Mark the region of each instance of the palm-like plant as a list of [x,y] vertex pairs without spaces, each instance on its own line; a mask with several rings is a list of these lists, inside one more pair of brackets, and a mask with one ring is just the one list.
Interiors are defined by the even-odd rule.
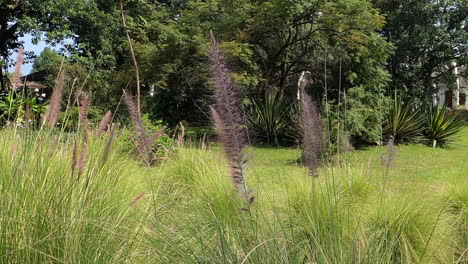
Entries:
[[271,92],[265,94],[263,100],[255,98],[251,99],[252,105],[246,109],[246,118],[247,124],[249,128],[258,139],[268,144],[277,143],[284,135],[291,122],[291,113],[293,109],[293,104],[281,98],[278,93]]
[[424,135],[427,139],[429,144],[435,147],[439,146],[443,146],[450,142],[463,127],[463,120],[456,120],[457,114],[455,113],[447,113],[447,108],[445,107],[433,106],[429,114],[426,119],[426,126],[424,130]]
[[384,123],[384,133],[393,139],[395,143],[398,143],[412,141],[416,139],[421,136],[423,123],[424,123],[424,118],[421,114],[419,109],[413,109],[413,105],[409,102],[404,103],[400,98],[396,97]]
[[0,98],[0,117],[6,120],[9,120],[16,117],[18,115],[18,111],[20,110],[23,103],[23,102],[22,98],[16,95],[14,91],[10,91],[7,95],[2,98]]

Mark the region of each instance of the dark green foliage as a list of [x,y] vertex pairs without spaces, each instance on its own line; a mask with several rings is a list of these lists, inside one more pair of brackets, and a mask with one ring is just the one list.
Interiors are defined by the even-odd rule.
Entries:
[[[59,122],[61,128],[68,132],[75,131],[79,128],[79,117],[80,107],[73,107],[67,111],[60,113],[58,122]],[[98,108],[94,106],[90,106],[88,110],[87,118],[90,126],[97,127],[99,124],[103,115],[103,111]]]
[[[167,156],[167,154],[173,150],[173,139],[168,134],[164,132],[165,127],[163,120],[151,120],[147,114],[142,116],[142,124],[144,128],[149,135],[152,135],[157,133],[161,133],[159,137],[155,138],[155,139],[148,148],[148,150],[151,154],[151,156],[162,158]],[[136,152],[136,146],[138,143],[136,142],[135,133],[133,129],[126,128],[122,130],[121,134],[119,136],[120,148],[122,152],[127,154],[129,153]]]
[[421,136],[424,119],[419,109],[414,107],[414,105],[410,102],[404,102],[400,97],[396,97],[390,109],[386,119],[384,129],[384,134],[392,138],[395,143],[400,143],[405,142],[414,141],[420,136]]
[[0,96],[0,125],[2,125],[6,122],[15,120],[20,123],[26,120],[26,106],[29,112],[28,121],[34,124],[38,123],[41,114],[45,112],[46,106],[45,104],[38,102],[36,98],[32,96],[28,97],[25,97],[20,93],[13,91],[9,91],[9,92]]
[[[263,99],[255,98],[250,99],[251,104],[246,107],[246,118],[248,126],[252,136],[256,139],[257,143],[276,144],[286,143],[291,140],[288,134],[292,126],[295,126],[293,116],[297,107],[294,107],[296,103],[281,97],[279,93],[275,92],[269,92],[271,93],[266,93]],[[296,133],[298,134],[296,127]]]
[[463,121],[458,119],[456,113],[447,113],[447,109],[445,106],[441,108],[438,106],[433,106],[428,114],[426,118],[426,126],[424,130],[424,135],[428,141],[428,145],[430,145],[434,147],[439,146],[443,146],[452,141],[458,132],[462,129],[463,125]]
[[396,50],[394,54],[390,59],[387,68],[393,78],[390,84],[392,90],[403,89],[412,96],[428,103],[431,102],[434,91],[433,83],[444,82],[453,76],[453,61],[460,65],[466,65],[468,61],[468,50],[466,28],[468,8],[468,2],[464,0],[449,0],[443,1],[421,0],[417,1],[397,0],[372,0],[375,7],[380,9],[381,14],[385,14],[387,22],[382,30],[382,34],[388,42],[395,44]]

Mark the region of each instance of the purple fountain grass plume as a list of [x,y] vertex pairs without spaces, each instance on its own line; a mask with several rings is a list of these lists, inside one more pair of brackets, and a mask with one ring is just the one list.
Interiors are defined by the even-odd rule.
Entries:
[[324,145],[323,138],[322,126],[316,101],[309,95],[305,91],[306,84],[300,84],[300,95],[302,135],[303,153],[302,161],[309,169],[310,175],[316,177],[318,168],[321,164],[322,154]]
[[131,93],[127,91],[124,91],[123,96],[124,101],[129,111],[131,119],[133,122],[138,134],[141,135],[146,135],[146,132],[142,122],[141,117],[138,111],[138,109],[133,100]]
[[130,93],[125,90],[123,96],[124,101],[127,106],[132,120],[136,129],[135,144],[140,155],[143,160],[149,165],[150,165],[153,160],[151,148],[152,144],[163,134],[163,131],[159,131],[152,135],[148,135],[144,126],[136,104],[134,102],[132,97]]
[[72,157],[72,173],[76,171],[78,166],[78,145],[75,141],[73,148]]
[[29,122],[30,124],[31,115],[30,111],[30,107],[27,103],[25,106],[25,118],[24,123],[26,131],[27,129],[28,131],[30,126]]
[[210,54],[211,68],[211,75],[212,81],[216,89],[214,97],[216,102],[211,108],[211,112],[214,123],[217,129],[220,141],[223,146],[229,164],[231,176],[234,186],[241,196],[246,199],[249,203],[253,202],[253,197],[249,197],[250,192],[247,186],[245,169],[247,160],[245,149],[248,144],[248,137],[243,120],[239,97],[236,90],[230,73],[228,69],[226,61],[220,49],[219,45],[211,33],[211,40],[212,42]]
[[394,141],[392,137],[391,137],[388,142],[387,147],[387,153],[382,155],[381,158],[382,165],[388,168],[393,166],[393,162],[396,157],[397,153],[397,150],[394,144]]
[[145,194],[145,192],[142,192],[131,201],[130,206],[134,207],[144,196]]
[[88,148],[88,132],[86,129],[83,133],[83,138],[81,147],[80,152],[78,164],[78,172],[80,175],[84,172],[87,154]]
[[78,102],[80,107],[79,112],[79,119],[80,125],[84,131],[85,129],[86,131],[89,122],[87,117],[88,115],[90,103],[90,101],[89,97],[87,93],[82,91],[82,92],[79,93],[78,98]]
[[106,145],[103,155],[103,156],[102,160],[104,164],[107,160],[112,146],[115,134],[115,126],[113,125],[111,125],[109,134],[109,138]]
[[46,124],[48,128],[52,129],[56,124],[57,123],[57,119],[60,113],[61,102],[62,98],[63,90],[65,79],[65,75],[64,71],[61,71],[59,77],[53,90],[49,106],[46,113],[44,120],[44,124]]
[[22,68],[24,59],[24,49],[21,47],[18,51],[17,58],[15,64],[15,69],[13,77],[13,88],[15,89],[20,86],[22,85],[21,82]]
[[112,113],[111,111],[107,111],[103,117],[99,126],[97,134],[98,136],[102,136],[103,133],[108,126],[112,118]]

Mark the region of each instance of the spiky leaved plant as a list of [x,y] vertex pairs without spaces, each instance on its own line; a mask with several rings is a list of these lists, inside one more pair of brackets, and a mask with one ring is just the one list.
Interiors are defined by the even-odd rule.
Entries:
[[211,34],[211,47],[210,51],[211,77],[215,90],[214,98],[216,103],[211,107],[212,117],[218,133],[220,141],[223,147],[229,163],[231,177],[235,188],[242,197],[250,204],[254,201],[254,197],[250,195],[250,192],[247,185],[245,168],[246,169],[247,158],[245,153],[245,149],[248,144],[248,136],[244,122],[238,94],[228,68],[227,63],[213,34]]
[[456,113],[448,113],[446,105],[442,108],[436,105],[432,107],[429,113],[426,118],[425,128],[423,131],[423,135],[426,137],[428,145],[431,145],[433,148],[445,146],[456,138],[457,133],[460,132],[463,127],[463,121],[458,119]]
[[309,82],[306,78],[303,81],[299,83],[299,92],[300,94],[299,98],[301,110],[301,127],[303,152],[302,157],[302,161],[309,169],[310,176],[317,176],[317,169],[321,164],[322,160],[323,146],[324,148],[322,126],[320,116],[316,102],[305,90]]

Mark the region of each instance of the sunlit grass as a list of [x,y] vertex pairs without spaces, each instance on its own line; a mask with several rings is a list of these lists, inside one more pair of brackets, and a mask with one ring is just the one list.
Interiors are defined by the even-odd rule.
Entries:
[[467,261],[468,235],[466,231],[468,210],[467,188],[468,130],[466,127],[456,143],[447,149],[433,149],[425,146],[411,145],[399,146],[394,165],[387,170],[381,164],[381,155],[386,152],[386,147],[374,147],[340,155],[341,164],[327,165],[320,169],[320,178],[307,177],[307,169],[296,163],[301,153],[298,149],[253,148],[248,149],[249,165],[247,173],[248,184],[257,200],[249,207],[233,190],[225,159],[218,147],[203,149],[187,146],[180,149],[156,167],[144,167],[129,155],[120,151],[118,138],[107,163],[101,163],[107,137],[98,138],[91,133],[85,170],[81,176],[72,174],[71,166],[73,143],[81,137],[75,133],[58,135],[43,133],[29,135],[11,130],[0,131],[0,144],[7,147],[0,150],[1,207],[0,220],[0,263],[7,263],[463,263]]

